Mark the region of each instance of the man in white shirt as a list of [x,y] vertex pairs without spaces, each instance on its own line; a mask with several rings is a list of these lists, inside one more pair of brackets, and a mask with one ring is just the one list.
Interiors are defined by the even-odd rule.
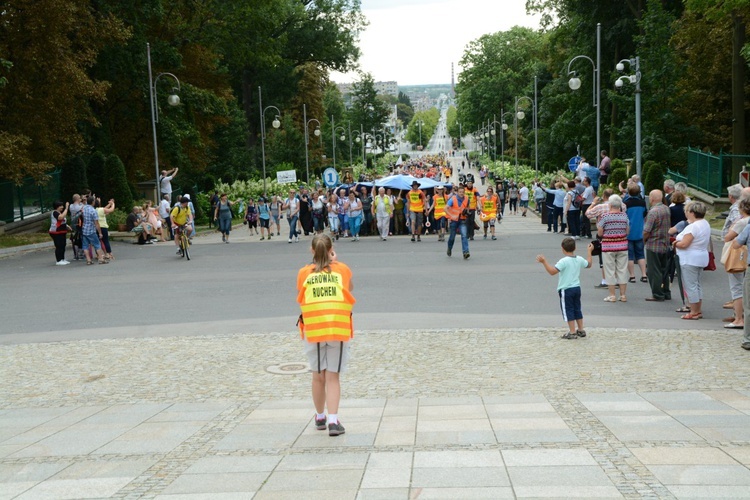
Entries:
[[164,194],[158,208],[159,213],[160,217],[164,220],[169,232],[170,240],[174,239],[171,222],[170,215],[170,203],[168,197],[170,195]]
[[522,216],[526,218],[529,201],[529,190],[525,183],[520,183],[519,198],[520,196],[520,206],[522,210]]
[[177,175],[179,168],[175,168],[168,171],[162,169],[159,181],[160,181],[160,190],[163,195],[168,195],[167,200],[171,202],[171,195],[172,191],[171,180]]

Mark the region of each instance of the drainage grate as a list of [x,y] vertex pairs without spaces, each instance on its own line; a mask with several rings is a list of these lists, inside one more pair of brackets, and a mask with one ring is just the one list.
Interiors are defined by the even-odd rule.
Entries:
[[284,363],[276,365],[267,366],[266,371],[273,374],[286,375],[292,375],[299,374],[308,373],[310,369],[308,363],[292,362],[288,363]]

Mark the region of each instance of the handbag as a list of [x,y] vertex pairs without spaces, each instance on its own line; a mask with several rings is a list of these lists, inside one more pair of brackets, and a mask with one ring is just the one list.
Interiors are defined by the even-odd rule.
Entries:
[[728,252],[725,267],[726,272],[731,273],[741,273],[746,271],[748,263],[747,255],[748,249],[746,245],[744,245],[739,248],[730,248]]
[[593,247],[592,253],[591,254],[592,256],[596,256],[600,255],[602,251],[601,242],[600,240],[593,240],[591,243]]
[[715,271],[716,269],[715,256],[714,257],[713,245],[712,241],[709,240],[709,260],[708,265],[703,269],[706,271]]

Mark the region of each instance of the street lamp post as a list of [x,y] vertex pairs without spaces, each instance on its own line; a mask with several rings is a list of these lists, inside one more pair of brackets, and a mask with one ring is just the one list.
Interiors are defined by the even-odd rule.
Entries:
[[[536,107],[536,102],[530,98],[525,96],[523,96],[516,99],[515,104],[515,113],[517,120],[521,120],[525,118],[525,114],[523,110],[518,110],[518,103],[525,99],[530,102],[532,106],[532,121],[535,131],[535,171],[538,171],[538,149],[536,121],[537,112]],[[516,143],[515,147],[516,153],[516,177],[518,177],[518,131],[516,126]]]
[[172,106],[177,106],[181,102],[178,94],[181,88],[179,80],[173,73],[161,73],[154,79],[152,76],[152,69],[150,51],[150,44],[147,42],[147,54],[149,81],[150,104],[151,112],[155,164],[156,202],[158,204],[161,198],[160,182],[159,177],[159,164],[156,125],[159,120],[159,114],[158,103],[156,98],[157,90],[156,86],[160,77],[164,76],[168,76],[174,79],[178,86],[172,88],[173,93],[168,98],[168,104]]
[[279,119],[281,114],[280,110],[277,107],[270,105],[263,109],[262,100],[262,93],[260,85],[259,88],[259,107],[260,113],[261,133],[263,180],[263,196],[267,197],[266,183],[267,185],[266,176],[265,145],[266,130],[265,123],[265,112],[269,109],[274,109],[277,113],[272,123],[272,127],[278,129],[281,124]]
[[636,173],[640,178],[642,174],[641,141],[641,89],[640,85],[641,77],[639,58],[637,55],[634,59],[622,59],[616,66],[617,72],[622,72],[625,68],[624,64],[627,63],[635,72],[635,74],[622,76],[615,81],[615,85],[618,89],[622,87],[625,82],[635,84],[635,101],[636,155]]
[[[341,135],[339,139],[342,141],[346,141],[346,129],[342,126],[335,126],[332,130],[333,139],[334,157],[334,169],[335,167],[335,157],[336,139],[336,135],[339,130],[341,131]],[[333,120],[333,116],[332,119]]]
[[320,126],[321,127],[319,120],[312,118],[308,120],[306,116],[306,104],[303,103],[303,118],[304,124],[305,142],[306,164],[306,182],[309,186],[310,182],[309,175],[309,125],[311,121],[317,123],[317,126],[313,133],[317,137],[321,136]]
[[581,86],[581,80],[577,76],[575,71],[571,71],[570,67],[574,61],[580,58],[586,59],[592,64],[594,72],[593,93],[593,104],[596,109],[596,156],[597,160],[596,165],[598,166],[601,160],[601,128],[600,124],[601,120],[601,113],[600,90],[601,84],[600,79],[601,57],[601,24],[597,23],[597,59],[596,63],[590,58],[584,55],[580,55],[573,58],[568,65],[568,76],[573,75],[569,80],[569,87],[573,90],[578,90]]

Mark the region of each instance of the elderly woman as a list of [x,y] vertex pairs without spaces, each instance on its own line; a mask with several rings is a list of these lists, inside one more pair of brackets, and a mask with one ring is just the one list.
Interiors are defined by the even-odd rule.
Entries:
[[345,205],[349,223],[350,234],[352,238],[352,241],[359,241],[359,233],[363,217],[363,202],[356,197],[354,190],[351,190],[348,195],[348,199]]
[[614,302],[618,300],[615,294],[618,285],[620,294],[619,300],[627,303],[626,292],[628,277],[628,242],[627,237],[629,229],[629,223],[627,215],[622,211],[623,207],[622,197],[613,194],[608,201],[609,210],[597,219],[598,234],[601,239],[601,244],[605,278],[608,286],[609,296],[604,299],[605,302]]
[[[728,277],[734,315],[730,322],[724,325],[724,328],[731,329],[744,329],[743,284],[746,275],[745,271],[736,273],[727,273]],[[738,202],[739,217],[741,217],[733,223],[724,236],[724,241],[734,243],[737,238],[744,230],[750,220],[750,199],[743,199]],[[743,245],[736,241],[735,248],[739,248]]]
[[701,278],[702,270],[708,265],[711,230],[709,223],[704,218],[707,208],[702,202],[692,201],[685,205],[685,213],[688,224],[676,237],[674,245],[680,264],[680,271],[684,290],[688,300],[690,312],[685,314],[680,317],[686,320],[695,320],[702,319],[702,295]]

